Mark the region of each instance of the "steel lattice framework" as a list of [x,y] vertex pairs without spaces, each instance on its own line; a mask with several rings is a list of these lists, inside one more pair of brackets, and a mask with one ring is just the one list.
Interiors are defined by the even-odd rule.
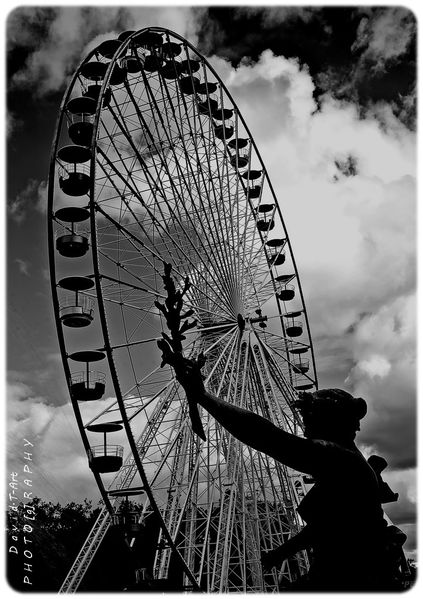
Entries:
[[[186,334],[185,355],[206,354],[206,386],[220,398],[258,413],[288,431],[301,434],[299,419],[292,407],[298,390],[317,388],[312,341],[296,265],[278,201],[253,138],[234,101],[214,69],[196,49],[177,34],[161,28],[148,28],[103,43],[84,59],[73,76],[62,103],[52,155],[49,185],[49,249],[53,301],[60,347],[71,399],[87,456],[105,506],[62,587],[62,592],[75,592],[130,489],[141,487],[144,492],[138,503],[136,534],[130,543],[134,550],[149,522],[154,520],[156,529],[146,567],[154,581],[175,580],[175,588],[224,592],[274,592],[307,570],[307,557],[303,552],[266,575],[261,568],[259,552],[273,548],[297,532],[302,527],[294,510],[303,492],[303,478],[267,456],[241,444],[205,413],[201,415],[207,439],[204,443],[192,433],[184,394],[168,366],[162,368],[156,343],[165,324],[154,302],[165,297],[162,285],[163,262],[171,262],[178,283],[188,276],[192,284],[185,302],[193,311],[198,325]],[[115,425],[127,456],[122,463],[120,447],[107,444]],[[104,446],[94,446],[96,432],[104,432]],[[92,370],[94,360],[101,364],[102,373]]]

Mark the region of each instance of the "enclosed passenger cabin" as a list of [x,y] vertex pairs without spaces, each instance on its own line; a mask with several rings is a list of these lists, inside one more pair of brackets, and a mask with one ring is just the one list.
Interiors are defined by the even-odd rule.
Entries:
[[277,291],[276,295],[280,300],[285,302],[294,299],[295,295],[295,286],[289,283],[294,279],[295,275],[293,274],[286,274],[284,275],[280,275],[275,278],[278,285]]
[[296,312],[291,312],[283,314],[284,318],[288,321],[285,327],[286,334],[290,337],[296,337],[300,336],[303,332],[303,326],[301,321],[296,319],[301,316],[302,312],[300,311],[294,311]]
[[[127,48],[127,53],[120,60],[120,67],[125,71],[132,74],[140,72],[144,61],[144,55],[139,55],[134,44],[132,42]],[[136,31],[128,30],[120,34],[117,39],[122,43]]]
[[167,59],[171,59],[172,57],[176,57],[180,55],[182,51],[182,44],[168,41],[170,42],[164,42],[161,47],[161,50],[163,58]]
[[283,250],[286,243],[286,239],[274,239],[266,241],[266,246],[270,249],[268,257],[268,261],[271,266],[278,266],[284,264],[286,256]]
[[181,61],[180,66],[181,73],[186,74],[192,74],[198,72],[202,63],[198,60],[194,59],[186,59]]
[[256,185],[252,186],[248,186],[246,190],[246,195],[251,199],[255,199],[260,197],[261,193],[261,186],[259,185]]
[[209,98],[207,100],[200,102],[197,104],[200,114],[205,115],[211,116],[211,115],[215,109],[216,110],[218,103],[215,99]]
[[248,165],[249,161],[249,157],[248,153],[241,153],[239,154],[235,154],[231,156],[230,161],[231,165],[236,168],[240,168],[238,169],[244,168]]
[[91,158],[91,150],[83,145],[68,145],[59,149],[57,156],[61,163],[59,170],[59,185],[63,192],[70,196],[79,196],[87,194],[90,189],[91,184],[90,167],[88,163]]
[[169,80],[174,80],[178,78],[181,73],[181,63],[173,60],[168,60],[161,66],[159,70],[160,74],[164,79]]
[[[83,93],[83,96],[91,98],[98,102],[101,90],[101,84],[92,84],[88,85]],[[110,104],[111,96],[111,91],[110,87],[107,87],[103,96],[103,102],[101,106],[106,107]]]
[[61,321],[63,325],[73,328],[79,328],[89,326],[93,320],[93,312],[94,304],[93,299],[80,294],[94,287],[94,281],[88,277],[72,276],[60,280],[58,286],[73,293],[64,301],[60,302],[59,315]]
[[129,498],[141,495],[145,493],[144,487],[135,487],[131,488],[123,488],[114,490],[107,492],[110,498],[122,497],[123,499],[119,505],[113,517],[113,524],[124,530],[125,534],[132,536],[136,535],[141,531],[143,527],[140,522],[142,511],[142,509],[140,505],[129,500]]
[[117,86],[123,84],[126,79],[126,72],[122,67],[117,64],[116,64],[113,69],[109,80],[109,85],[112,86]]
[[[164,57],[162,53],[163,40],[162,35],[157,32],[145,31],[136,35],[135,35],[131,41],[131,47],[132,53],[138,56],[139,60],[142,64],[143,70],[151,73],[160,71],[164,63]],[[141,55],[140,57],[136,48],[141,48]],[[146,54],[148,50],[151,54]]]
[[243,179],[251,180],[255,180],[259,179],[262,175],[262,171],[260,170],[250,169],[241,175]]
[[69,258],[75,258],[84,256],[87,252],[89,248],[89,243],[88,232],[80,229],[79,224],[89,219],[89,212],[87,209],[78,207],[67,207],[58,210],[55,214],[55,218],[63,223],[68,223],[65,229],[66,233],[61,232],[57,234],[56,241],[56,248],[61,256]]
[[105,391],[106,377],[104,373],[90,370],[87,366],[87,370],[72,373],[71,380],[71,392],[73,399],[79,402],[86,402],[100,400],[103,396]]
[[198,88],[197,93],[201,95],[205,95],[214,93],[217,89],[217,83],[213,82],[206,81],[201,83],[200,84]]
[[229,149],[238,151],[247,147],[249,140],[244,138],[234,138],[228,142],[228,147]]
[[273,204],[262,204],[256,208],[258,216],[263,214],[264,218],[257,220],[257,227],[259,231],[264,232],[271,231],[274,227],[274,221],[273,216],[275,205]]
[[[102,82],[106,75],[110,63],[92,60],[85,63],[81,66],[80,73],[83,77],[98,84]],[[126,77],[126,72],[117,64],[115,64],[111,73],[109,81],[109,85],[114,86],[122,84]],[[99,45],[97,52],[101,53],[100,50],[104,45],[104,52],[107,52],[107,48],[110,48],[110,53],[116,45],[120,46],[122,42],[115,40],[108,40]]]
[[89,461],[92,470],[99,473],[109,473],[119,471],[122,466],[123,460],[123,447],[119,445],[107,445],[107,434],[110,433],[122,430],[123,426],[120,424],[113,422],[106,422],[87,426],[87,431],[98,433],[102,433],[104,436],[102,445],[91,446],[90,450]]
[[163,38],[161,34],[157,32],[149,31],[143,31],[134,36],[132,42],[135,47],[141,47],[152,52],[159,51],[163,45]]
[[126,55],[121,58],[120,65],[121,69],[125,71],[130,74],[135,74],[141,72],[144,62],[144,57],[139,57],[136,51],[133,47]]
[[[244,168],[248,165],[250,160],[249,151],[244,149],[246,149],[250,140],[243,138],[235,138],[228,142],[227,146],[230,151],[231,156],[230,161],[232,166],[236,168]],[[231,151],[235,151],[235,154],[231,155]],[[246,150],[243,153],[242,150]]]
[[73,400],[82,402],[98,400],[104,395],[105,389],[106,378],[104,373],[90,370],[90,363],[105,359],[105,353],[98,351],[80,351],[71,355],[70,359],[79,363],[85,363],[85,368],[83,371],[73,372],[71,376],[71,383],[70,392]]
[[223,125],[215,125],[214,129],[215,135],[218,139],[223,140],[229,139],[229,138],[233,136],[234,132],[234,128],[232,125],[228,126],[226,126],[222,124]]
[[310,348],[306,345],[300,345],[293,347],[288,352],[293,355],[295,359],[292,363],[292,367],[293,371],[297,374],[304,374],[310,370],[310,364],[308,358],[304,358],[304,354],[306,354]]
[[143,67],[144,71],[146,71],[152,73],[157,72],[162,68],[163,64],[163,59],[159,56],[152,54],[146,56],[144,62]]
[[[107,70],[107,63],[96,61],[90,61],[85,63],[81,66],[80,75],[89,82],[84,84],[84,89],[83,96],[91,98],[97,103],[100,95],[102,83]],[[103,98],[103,108],[109,105],[111,97],[111,89],[108,87],[105,91]]]
[[262,219],[257,221],[257,227],[259,231],[263,232],[267,232],[273,229],[274,227],[274,220],[272,219]]
[[93,122],[96,111],[97,103],[94,99],[87,96],[80,96],[72,99],[67,103],[66,108],[70,120],[70,124],[68,127],[68,133],[71,140],[74,144],[90,147],[92,143],[93,127]]
[[187,95],[191,95],[196,93],[198,89],[200,81],[199,77],[195,76],[184,76],[179,79],[179,85],[181,92]]
[[215,120],[222,121],[228,120],[232,118],[234,113],[233,109],[229,109],[221,107],[218,106],[214,111],[213,110],[212,116]]
[[304,374],[308,372],[309,370],[309,360],[304,358],[302,360],[300,356],[299,360],[297,360],[292,364],[293,370],[295,373],[300,374]]
[[109,39],[102,42],[96,49],[96,53],[97,53],[104,58],[108,60],[111,60],[116,52],[117,52],[122,45],[123,41],[118,38],[114,39]]

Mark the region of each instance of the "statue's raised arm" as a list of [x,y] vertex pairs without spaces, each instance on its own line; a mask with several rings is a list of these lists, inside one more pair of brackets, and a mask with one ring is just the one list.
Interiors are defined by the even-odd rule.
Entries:
[[[171,275],[172,265],[165,262],[164,269],[164,274],[162,277],[167,296],[164,304],[157,301],[155,303],[156,307],[162,312],[165,318],[167,326],[170,332],[170,337],[166,332],[162,332],[163,339],[158,341],[158,345],[162,352],[162,367],[167,363],[175,369],[176,374],[184,370],[183,365],[187,362],[192,363],[183,356],[183,342],[186,338],[184,333],[197,326],[197,321],[187,321],[193,314],[193,310],[182,312],[183,308],[184,298],[190,287],[189,279],[185,278],[184,285],[182,290],[176,289],[175,283]],[[192,400],[190,391],[186,389],[189,410],[193,431],[204,440],[206,439],[196,402]],[[204,362],[204,357],[201,355],[195,363],[199,372]]]

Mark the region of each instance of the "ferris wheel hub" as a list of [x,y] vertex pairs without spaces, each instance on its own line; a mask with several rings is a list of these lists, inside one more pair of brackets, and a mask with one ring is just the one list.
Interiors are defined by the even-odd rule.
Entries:
[[241,332],[244,331],[246,323],[246,321],[243,316],[239,313],[237,317],[238,326]]

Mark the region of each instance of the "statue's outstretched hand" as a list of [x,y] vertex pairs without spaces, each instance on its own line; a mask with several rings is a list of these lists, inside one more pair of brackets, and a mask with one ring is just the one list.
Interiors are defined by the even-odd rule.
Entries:
[[168,341],[164,338],[158,341],[158,346],[162,353],[162,366],[168,364],[174,368],[176,377],[178,381],[183,387],[190,398],[195,399],[195,396],[205,391],[204,386],[203,377],[201,373],[201,369],[204,365],[206,360],[203,354],[200,354],[197,359],[189,359],[184,357],[181,352],[175,352]]

